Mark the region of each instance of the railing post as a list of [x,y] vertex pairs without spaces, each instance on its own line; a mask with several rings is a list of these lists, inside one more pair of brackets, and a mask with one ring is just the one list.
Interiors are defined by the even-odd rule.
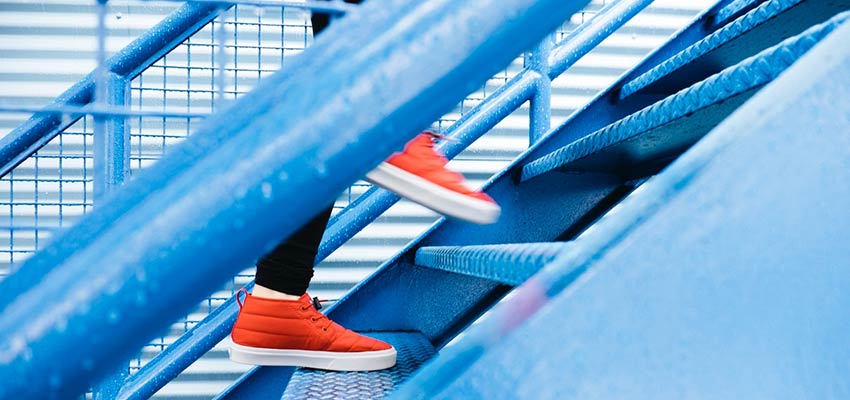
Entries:
[[[112,190],[123,183],[129,172],[129,155],[130,141],[124,117],[99,114],[95,116],[93,162],[94,166],[93,189],[95,207]],[[97,34],[98,40],[97,69],[95,73],[95,87],[94,106],[99,107],[123,107],[127,104],[129,83],[124,77],[109,71],[106,65],[106,45],[107,29],[105,23],[108,0],[98,0],[98,19]],[[113,400],[129,374],[127,363],[123,364],[96,385],[93,389],[93,400]]]
[[529,145],[534,144],[550,129],[551,121],[551,80],[549,76],[549,56],[553,46],[553,35],[548,35],[526,58],[526,67],[540,75],[534,96],[531,99],[530,105],[529,128]]
[[[130,152],[129,133],[126,128],[124,117],[96,116],[94,134],[94,198],[96,203],[114,188],[121,185],[129,174],[129,158]],[[102,91],[98,89],[106,98],[102,101],[98,100],[99,105],[105,105],[119,107],[123,107],[126,103],[128,88],[128,83],[124,78],[112,73],[108,73],[103,81],[106,87]]]

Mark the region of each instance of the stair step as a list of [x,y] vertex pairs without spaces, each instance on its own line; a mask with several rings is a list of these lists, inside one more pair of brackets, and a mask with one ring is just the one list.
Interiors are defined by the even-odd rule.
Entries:
[[751,9],[756,6],[765,1],[766,0],[735,0],[730,3],[717,12],[715,19],[715,24],[724,24],[736,16]]
[[391,393],[424,363],[431,359],[437,353],[432,344],[420,332],[371,332],[366,335],[392,344],[398,352],[396,366],[387,370],[367,372],[337,372],[300,368],[296,369],[289,383],[283,396],[284,400],[309,399],[343,398],[351,400],[358,399],[375,399],[384,397]]
[[527,164],[522,169],[521,180],[525,181],[555,169],[576,172],[600,172],[625,175],[645,173],[647,169],[655,167],[657,163],[665,162],[679,154],[702,137],[764,85],[771,81],[819,41],[847,19],[850,12],[845,12],[792,38],[787,40],[713,76],[572,143]]
[[[819,23],[840,12],[850,8],[850,0],[770,0],[762,4],[632,80],[622,87],[619,97],[623,99],[640,91],[672,93],[734,64],[787,38],[798,34],[813,25]],[[741,4],[744,9],[749,4]]]
[[564,251],[569,246],[569,242],[552,242],[550,243],[532,243],[470,246],[437,246],[420,248],[416,253],[415,261],[416,265],[460,274],[473,276],[492,280],[509,285],[516,286],[521,284]]

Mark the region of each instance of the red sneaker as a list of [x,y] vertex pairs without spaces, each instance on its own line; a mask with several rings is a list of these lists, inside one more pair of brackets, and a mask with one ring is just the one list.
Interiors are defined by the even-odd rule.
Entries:
[[305,294],[299,300],[289,301],[255,297],[247,294],[244,303],[240,303],[240,312],[232,331],[232,345],[229,352],[231,360],[244,364],[278,366],[295,366],[338,371],[368,371],[390,368],[396,364],[396,351],[391,345],[375,339],[360,335],[337,324],[315,309],[309,296]]
[[366,174],[366,180],[442,214],[480,224],[494,223],[498,219],[501,209],[486,193],[467,187],[463,175],[445,168],[448,160],[434,148],[434,133],[426,131],[419,135],[407,144],[402,152],[393,155],[374,170]]

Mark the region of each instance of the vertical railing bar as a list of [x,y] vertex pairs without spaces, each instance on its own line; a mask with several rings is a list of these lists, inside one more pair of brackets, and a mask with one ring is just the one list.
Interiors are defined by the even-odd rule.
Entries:
[[[141,169],[142,167],[142,144],[143,124],[143,120],[141,116],[139,116],[137,121],[138,123],[138,134],[139,132],[138,141],[138,168]],[[139,74],[138,79],[139,84],[138,97],[138,107],[141,111],[143,104],[144,88],[143,77],[144,74]]]
[[[186,81],[187,85],[186,102],[186,111],[190,113],[192,108],[191,105],[191,93],[192,74],[191,76],[192,68],[186,68],[187,77]],[[192,60],[191,56],[192,44],[191,40],[192,36],[191,36],[186,39],[185,45],[187,52],[187,60],[186,64],[188,67],[192,65]],[[185,122],[186,124],[186,130],[185,135],[189,137],[191,125],[191,118],[187,118]]]
[[[216,48],[216,67],[217,73],[215,81],[216,91],[216,100],[214,106],[214,110],[220,110],[224,108],[225,98],[225,88],[226,82],[225,78],[226,58],[226,25],[228,18],[228,12],[224,12],[220,14],[216,27],[216,36],[218,36],[215,42]],[[238,10],[234,7],[234,13]]]
[[[93,154],[94,170],[93,184],[94,202],[99,202],[112,189],[123,182],[129,168],[129,135],[125,128],[124,118],[96,114],[94,128],[94,150]],[[94,106],[98,108],[115,105],[126,106],[127,81],[116,74],[108,71],[105,64],[106,56],[106,42],[107,30],[106,26],[107,4],[108,0],[97,0],[97,64],[95,76]],[[128,365],[122,365],[98,384],[93,390],[93,399],[98,400],[114,399],[121,386],[129,374]],[[36,231],[36,240],[39,232]]]
[[529,144],[532,145],[538,141],[550,129],[551,123],[551,80],[549,76],[549,58],[553,44],[554,35],[548,35],[532,52],[528,60],[526,67],[540,75],[534,94],[531,99],[531,105],[529,117]]
[[62,157],[64,154],[64,135],[59,135],[59,142],[60,156],[58,162],[59,166],[58,167],[59,191],[58,195],[59,197],[59,203],[58,214],[59,218],[58,223],[58,227],[60,230],[63,226],[64,216],[64,207],[60,206],[64,203],[64,188],[62,183],[64,176],[64,157]]

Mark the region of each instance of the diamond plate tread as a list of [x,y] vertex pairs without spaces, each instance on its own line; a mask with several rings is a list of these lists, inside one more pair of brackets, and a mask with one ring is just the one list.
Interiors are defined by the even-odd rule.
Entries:
[[799,4],[805,0],[772,0],[764,3],[713,33],[700,40],[644,73],[640,75],[622,87],[620,94],[621,99],[625,98],[685,65],[690,63],[723,45],[737,38],[756,27]]
[[435,355],[436,351],[431,343],[420,332],[371,332],[366,334],[371,337],[388,342],[396,348],[398,353],[396,366],[387,370],[367,372],[337,372],[300,368],[295,371],[283,395],[282,400],[367,399],[377,399],[385,397],[392,392],[423,364]]
[[[760,5],[656,66],[635,78],[623,86],[619,96],[623,99],[667,77],[685,67],[691,67],[694,62],[711,54],[715,54],[705,64],[717,64],[723,62],[727,65],[774,44],[780,40],[801,32],[805,26],[823,22],[830,16],[850,8],[850,1],[844,0],[770,0]],[[755,30],[770,24],[778,32],[767,34],[749,35]],[[755,46],[748,55],[746,47]],[[794,20],[794,24],[788,24],[789,20]],[[781,15],[794,11],[783,17]]]
[[762,1],[760,0],[736,0],[723,8],[717,13],[716,18],[717,21],[725,21],[727,20],[737,13],[749,7],[755,3]]
[[[615,163],[600,154],[607,149],[615,151],[616,146],[625,145],[645,135],[648,143],[641,145],[641,150],[651,152],[655,148],[664,148],[665,143],[652,136],[658,128],[672,124],[712,105],[721,105],[734,97],[754,90],[770,82],[833,30],[847,20],[850,12],[844,12],[823,23],[810,28],[801,34],[788,39],[710,77],[587,136],[529,163],[522,168],[521,180],[525,181],[553,170],[564,168],[579,161],[586,162],[590,155],[601,155],[601,163]],[[680,140],[674,134],[686,135],[690,127],[685,123],[676,127],[672,140]],[[617,162],[623,162],[620,157],[614,157]]]
[[420,266],[438,269],[450,272],[483,278],[514,286],[521,284],[564,251],[570,244],[566,242],[555,242],[553,243],[532,243],[468,246],[444,246],[424,247],[419,249],[416,254],[415,263]]

